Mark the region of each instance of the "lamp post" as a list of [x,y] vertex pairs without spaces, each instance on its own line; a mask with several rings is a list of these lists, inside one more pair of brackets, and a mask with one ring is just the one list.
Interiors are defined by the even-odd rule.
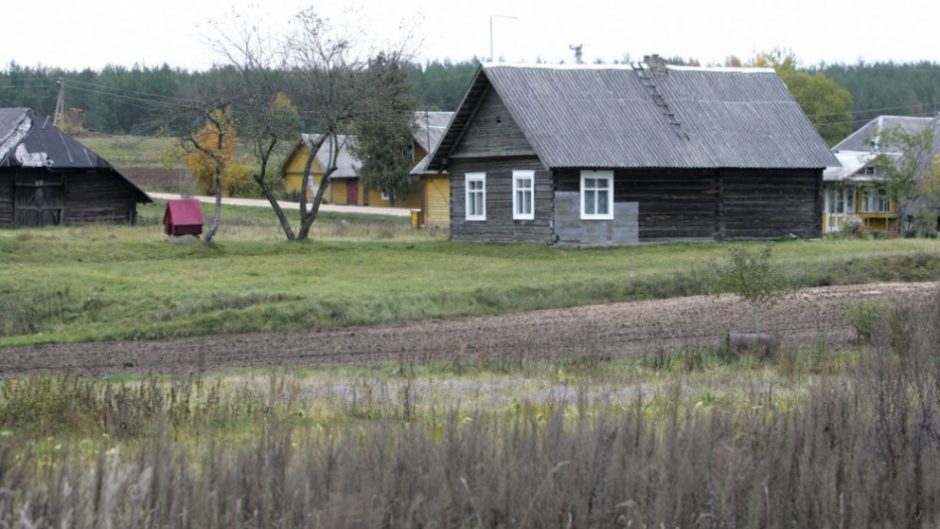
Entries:
[[494,19],[498,18],[518,20],[518,17],[513,16],[501,15],[490,15],[489,19],[490,25],[490,51],[489,62],[494,62],[494,48],[493,39]]

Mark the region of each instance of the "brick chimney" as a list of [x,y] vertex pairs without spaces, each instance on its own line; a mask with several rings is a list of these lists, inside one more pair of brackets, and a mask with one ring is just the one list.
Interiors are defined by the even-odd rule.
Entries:
[[666,61],[656,53],[651,55],[645,55],[642,62],[646,63],[650,70],[654,72],[666,72]]

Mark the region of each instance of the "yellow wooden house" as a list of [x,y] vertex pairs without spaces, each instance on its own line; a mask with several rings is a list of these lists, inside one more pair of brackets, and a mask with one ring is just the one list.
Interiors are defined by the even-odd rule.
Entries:
[[[447,174],[427,171],[427,158],[440,141],[452,115],[450,112],[417,112],[414,139],[410,152],[412,169],[410,173],[418,182],[412,192],[395,200],[395,207],[419,210],[419,222],[421,226],[448,227],[450,217],[450,182]],[[359,177],[360,162],[351,153],[351,142],[355,142],[355,137],[339,136],[340,152],[337,161],[337,169],[333,174],[323,199],[331,204],[379,207],[391,207],[390,199],[377,189],[365,189]],[[307,155],[316,136],[304,134],[280,168],[287,192],[297,192],[301,190]],[[313,161],[307,195],[312,198],[323,178],[323,168],[329,164],[329,146],[324,144]]]
[[[338,139],[340,151],[337,157],[336,169],[331,177],[331,181],[324,193],[324,201],[331,204],[348,205],[366,205],[365,194],[357,173],[361,164],[352,156],[349,143],[353,138],[339,134]],[[281,175],[284,180],[285,189],[289,193],[301,192],[305,165],[313,143],[317,139],[316,135],[302,134],[300,140],[285,160],[281,168]],[[324,168],[329,164],[330,148],[329,144],[324,144],[313,160],[308,183],[308,198],[313,198],[317,192],[324,175]]]
[[857,151],[841,151],[834,153],[841,163],[840,167],[826,168],[823,177],[823,214],[822,223],[824,235],[840,232],[851,223],[858,223],[873,231],[896,231],[898,219],[896,202],[887,195],[884,184],[885,176],[881,155],[873,152]]
[[840,231],[850,222],[857,222],[874,231],[898,230],[898,206],[885,192],[886,173],[884,169],[886,160],[897,160],[906,155],[903,148],[885,139],[885,132],[898,130],[913,134],[919,134],[932,127],[934,131],[934,152],[940,151],[940,121],[935,117],[881,115],[873,119],[834,146],[832,150],[840,163],[841,167],[832,167],[825,170],[823,187],[824,195],[823,233],[832,233]]

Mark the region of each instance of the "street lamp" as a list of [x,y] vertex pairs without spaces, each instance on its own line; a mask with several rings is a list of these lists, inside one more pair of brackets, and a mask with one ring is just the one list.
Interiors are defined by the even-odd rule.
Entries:
[[494,54],[493,35],[494,19],[498,18],[518,20],[518,18],[514,16],[500,15],[490,15],[489,19],[490,27],[490,53],[489,62],[494,62]]

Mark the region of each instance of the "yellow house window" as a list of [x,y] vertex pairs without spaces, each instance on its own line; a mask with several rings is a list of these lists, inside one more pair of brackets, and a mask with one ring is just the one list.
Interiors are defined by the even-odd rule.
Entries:
[[889,197],[888,198],[884,189],[871,189],[865,191],[863,197],[863,211],[866,213],[885,213],[891,210]]

